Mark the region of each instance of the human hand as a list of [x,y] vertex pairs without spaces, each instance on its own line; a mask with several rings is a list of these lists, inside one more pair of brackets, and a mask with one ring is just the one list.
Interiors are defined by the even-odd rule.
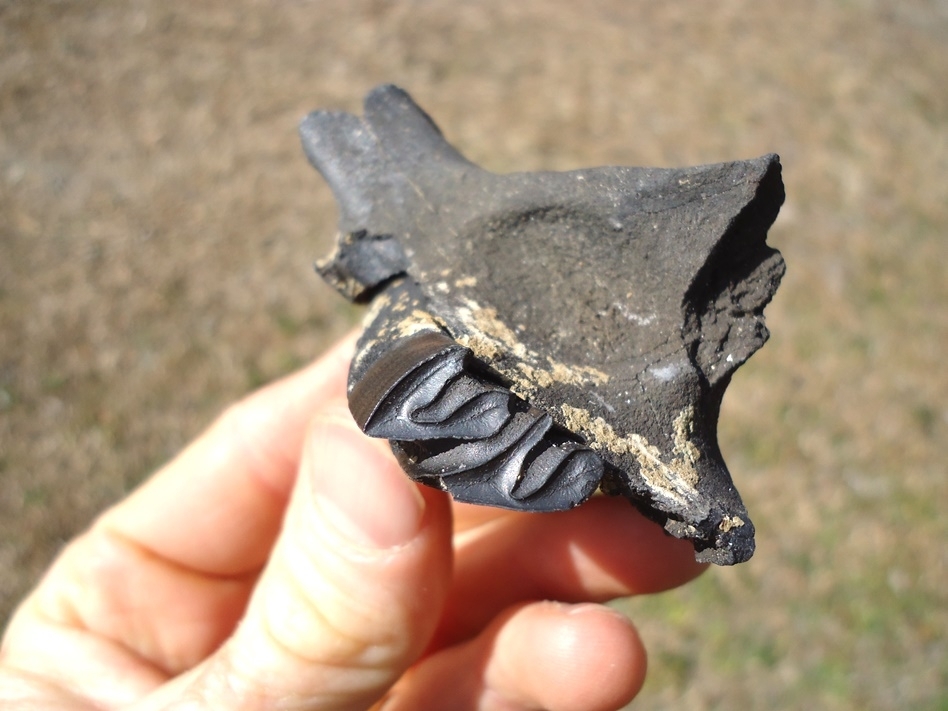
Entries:
[[623,501],[600,496],[569,513],[523,514],[453,503],[441,492],[410,482],[383,442],[362,435],[345,406],[345,376],[354,343],[349,338],[315,364],[260,391],[230,408],[209,430],[123,502],[103,514],[86,533],[71,542],[11,620],[0,653],[0,705],[5,709],[224,709],[244,711],[279,709],[343,710],[366,709],[539,709],[594,711],[619,708],[636,694],[645,676],[645,652],[633,626],[621,615],[593,602],[678,586],[701,572],[689,543],[670,538]]

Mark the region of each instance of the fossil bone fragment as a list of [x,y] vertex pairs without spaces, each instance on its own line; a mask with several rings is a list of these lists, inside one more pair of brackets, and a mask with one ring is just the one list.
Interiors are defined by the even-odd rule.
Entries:
[[415,480],[444,489],[458,500],[524,511],[563,510],[580,504],[597,491],[625,496],[674,536],[692,540],[698,560],[727,565],[747,560],[754,551],[754,529],[719,451],[716,430],[721,401],[731,376],[767,339],[762,313],[784,274],[784,260],[764,240],[785,196],[776,155],[750,160],[680,169],[609,167],[561,172],[494,174],[475,166],[449,145],[431,119],[399,88],[383,85],[367,95],[363,117],[320,110],[303,119],[301,133],[307,157],[332,187],[340,209],[339,236],[334,252],[316,265],[321,275],[348,299],[372,305],[348,378],[350,408],[365,433],[388,439],[405,471]]

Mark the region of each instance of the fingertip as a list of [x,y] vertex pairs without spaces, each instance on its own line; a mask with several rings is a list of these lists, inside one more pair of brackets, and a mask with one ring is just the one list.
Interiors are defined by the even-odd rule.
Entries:
[[357,546],[384,549],[405,545],[418,535],[425,515],[426,503],[417,486],[405,476],[391,454],[380,447],[380,442],[367,437],[358,429],[347,411],[343,412],[337,403],[316,416],[310,433],[309,456],[305,457],[305,468],[317,513],[327,520],[341,536]]
[[[587,502],[570,521],[572,537],[569,552],[581,578],[607,592],[601,599],[633,594],[646,594],[664,591],[683,585],[703,572],[708,565],[696,561],[694,547],[690,541],[672,537],[657,523],[649,519],[623,499],[603,497]],[[616,545],[616,541],[625,541],[626,545]]]
[[597,691],[599,706],[589,706],[581,696],[569,699],[572,705],[564,704],[564,711],[580,710],[593,711],[599,708],[609,710],[625,706],[639,693],[645,681],[647,670],[647,651],[636,627],[628,617],[611,608],[594,604],[582,604],[568,607],[567,638],[571,633],[576,639],[576,646],[586,653],[578,655],[586,664],[586,668],[576,673],[600,680]]
[[498,637],[496,661],[488,669],[487,684],[497,692],[530,707],[537,706],[558,711],[605,711],[622,707],[634,698],[644,683],[647,665],[647,655],[639,634],[630,620],[616,611],[597,604],[570,605],[545,601],[526,606],[512,618]]
[[636,512],[650,528],[655,538],[649,557],[653,567],[649,583],[636,592],[649,594],[667,591],[681,586],[700,576],[709,566],[709,564],[696,561],[694,544],[688,540],[676,538],[667,533],[657,524],[647,519],[640,513]]
[[646,673],[646,654],[639,635],[629,620],[611,608],[590,604],[572,605],[550,602],[537,602],[511,608],[499,616],[477,637],[427,657],[394,687],[384,706],[386,710],[479,708],[490,709],[546,709],[550,711],[611,711],[625,706],[641,689]]

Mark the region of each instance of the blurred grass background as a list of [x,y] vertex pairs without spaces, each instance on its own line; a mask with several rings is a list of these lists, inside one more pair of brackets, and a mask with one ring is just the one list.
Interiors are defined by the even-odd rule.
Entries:
[[601,164],[692,165],[779,152],[789,197],[769,240],[786,256],[789,274],[767,314],[773,340],[734,378],[721,417],[722,448],[759,531],[757,556],[745,566],[713,570],[683,591],[620,603],[638,622],[652,657],[649,679],[635,709],[948,709],[948,474],[942,447],[948,433],[948,279],[948,5],[942,0],[802,0],[796,3],[595,1],[253,2],[0,0],[0,619],[4,619],[66,539],[185,444],[230,400],[314,357],[359,318],[310,269],[331,243],[336,215],[330,194],[299,151],[295,123],[310,108],[359,109],[365,91],[389,80],[406,87],[469,158],[495,171],[575,168]]

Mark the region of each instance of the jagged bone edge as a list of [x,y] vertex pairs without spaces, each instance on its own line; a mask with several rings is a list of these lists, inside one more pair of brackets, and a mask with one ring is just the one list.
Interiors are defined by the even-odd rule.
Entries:
[[605,467],[601,459],[574,436],[555,425],[549,416],[473,369],[473,354],[442,332],[426,331],[396,341],[373,363],[350,391],[350,407],[359,426],[371,436],[388,438],[403,468],[412,479],[446,490],[460,501],[523,511],[551,511],[569,509],[588,499],[599,485]]

